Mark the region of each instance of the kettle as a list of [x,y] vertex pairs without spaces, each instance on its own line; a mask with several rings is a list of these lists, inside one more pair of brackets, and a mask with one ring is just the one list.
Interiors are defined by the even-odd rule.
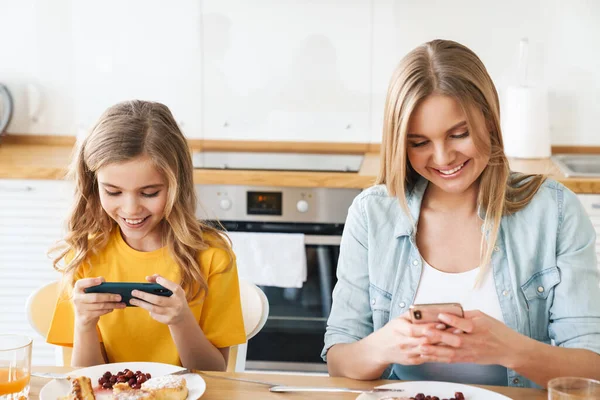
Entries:
[[0,83],[0,137],[2,137],[5,132],[8,125],[11,119],[13,111],[13,101],[10,92],[6,86]]

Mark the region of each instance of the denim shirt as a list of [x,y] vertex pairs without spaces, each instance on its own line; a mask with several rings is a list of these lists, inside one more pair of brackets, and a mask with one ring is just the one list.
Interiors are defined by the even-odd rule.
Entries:
[[[496,291],[506,325],[517,332],[541,342],[567,348],[587,349],[600,354],[600,272],[597,266],[595,247],[596,234],[593,225],[575,194],[558,182],[547,179],[527,206],[518,212],[502,218],[498,238],[494,248],[491,264]],[[421,179],[407,194],[407,202],[412,218],[407,217],[396,197],[389,196],[384,185],[373,186],[359,194],[350,207],[341,243],[337,273],[338,281],[333,292],[333,303],[326,330],[324,348],[321,355],[325,361],[328,349],[335,344],[356,342],[382,327],[389,321],[406,312],[414,300],[422,272],[422,259],[416,246],[414,221],[418,221],[422,200],[428,181]],[[534,383],[508,368],[507,385],[515,387],[539,387]],[[394,374],[393,364],[381,376],[385,379],[403,379]]]

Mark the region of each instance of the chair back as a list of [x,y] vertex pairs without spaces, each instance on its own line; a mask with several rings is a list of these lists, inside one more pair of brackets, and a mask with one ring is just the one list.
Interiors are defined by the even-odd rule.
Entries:
[[[262,329],[266,322],[269,314],[269,305],[268,300],[264,292],[256,285],[243,279],[239,279],[241,305],[247,341],[253,337]],[[247,348],[247,342],[240,345],[231,347],[230,352],[227,371],[243,372],[245,367]]]
[[[42,286],[31,293],[26,302],[26,313],[30,325],[41,337],[46,338],[52,319],[54,308],[58,299],[59,285],[58,281],[53,281]],[[72,349],[61,346],[56,346],[56,365],[62,365],[69,366],[70,362]]]

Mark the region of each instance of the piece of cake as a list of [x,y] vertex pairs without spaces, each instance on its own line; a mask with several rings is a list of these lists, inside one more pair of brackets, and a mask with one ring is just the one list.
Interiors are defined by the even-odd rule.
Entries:
[[115,393],[113,389],[113,394],[112,399],[115,400],[156,400],[154,393],[130,388],[130,390],[122,390],[116,393]]
[[166,376],[155,377],[150,379],[143,383],[141,389],[142,391],[152,393],[155,397],[156,400],[184,400],[187,398],[188,392],[186,381],[182,376],[172,375],[164,375]]
[[90,378],[85,376],[81,376],[74,378],[69,378],[71,381],[71,389],[70,393],[66,396],[59,399],[60,400],[95,400],[95,396],[93,390]]

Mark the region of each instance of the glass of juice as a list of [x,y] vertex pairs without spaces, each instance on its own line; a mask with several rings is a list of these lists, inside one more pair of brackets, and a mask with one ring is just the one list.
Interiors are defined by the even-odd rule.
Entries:
[[24,335],[10,334],[0,334],[0,400],[22,400],[28,398],[29,390],[31,363],[32,339]]
[[552,379],[548,383],[548,400],[577,400],[600,399],[600,381],[586,378],[574,377],[561,377]]

